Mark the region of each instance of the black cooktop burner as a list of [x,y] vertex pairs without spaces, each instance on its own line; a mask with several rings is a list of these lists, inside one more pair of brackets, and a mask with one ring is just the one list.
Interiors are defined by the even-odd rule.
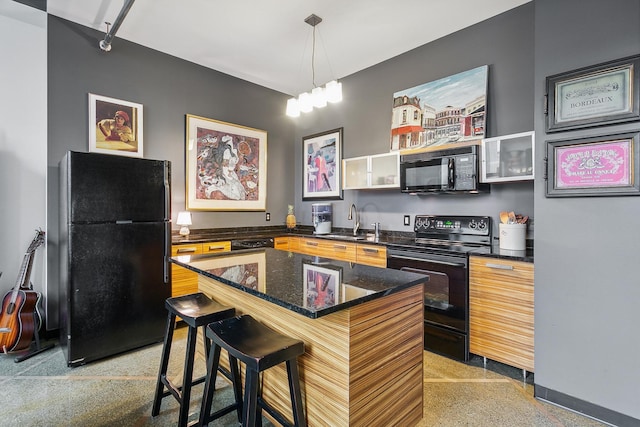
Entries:
[[492,235],[492,221],[490,217],[483,216],[417,215],[414,222],[414,230],[416,234],[416,238],[411,250],[422,252],[435,252],[464,254],[471,253],[489,253]]

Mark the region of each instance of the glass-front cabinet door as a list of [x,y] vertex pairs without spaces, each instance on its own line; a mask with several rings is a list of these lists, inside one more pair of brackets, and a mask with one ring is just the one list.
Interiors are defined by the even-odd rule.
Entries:
[[351,158],[343,160],[343,190],[364,189],[399,188],[399,152],[388,153],[358,157]]
[[481,182],[488,183],[533,180],[534,176],[535,140],[533,131],[490,138],[482,140]]

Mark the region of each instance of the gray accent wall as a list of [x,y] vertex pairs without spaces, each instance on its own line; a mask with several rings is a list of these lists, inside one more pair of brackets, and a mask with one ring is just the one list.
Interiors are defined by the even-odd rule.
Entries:
[[[612,424],[640,426],[640,361],[640,342],[636,329],[640,323],[640,277],[638,266],[640,227],[640,197],[605,197],[545,198],[545,183],[540,172],[535,180],[535,342],[536,384],[552,394],[558,393],[629,416],[636,420],[611,418]],[[543,107],[544,83],[547,76],[640,53],[640,1],[636,0],[535,0],[535,91],[533,99],[537,140],[537,164],[542,165],[546,141],[612,134],[621,131],[640,131],[640,122],[545,135]]]
[[[311,202],[302,202],[302,140],[304,136],[340,127],[344,128],[343,158],[388,152],[390,148],[391,114],[393,93],[483,65],[489,65],[489,77],[487,101],[487,136],[496,136],[533,130],[533,72],[534,68],[533,3],[529,3],[430,43],[342,79],[344,101],[303,115],[296,120],[296,174],[295,185],[297,218],[300,223],[311,225]],[[413,217],[417,214],[487,215],[493,217],[495,226],[500,210],[512,210],[533,218],[533,182],[492,185],[490,194],[409,196],[396,190],[356,191],[345,191],[343,201],[333,201],[333,226],[349,228],[353,223],[347,219],[350,203],[355,203],[361,214],[360,219],[363,228],[372,229],[371,223],[380,221],[382,230],[413,231]],[[404,226],[402,217],[406,214],[411,215],[411,226]],[[402,25],[398,22],[398,31],[402,31]]]
[[[48,15],[48,216],[50,237],[53,247],[58,236],[58,163],[68,150],[88,152],[88,92],[142,104],[144,115],[144,158],[164,159],[172,161],[172,219],[174,223],[179,211],[185,210],[185,115],[190,114],[259,129],[267,131],[267,211],[271,213],[272,221],[266,222],[265,212],[192,212],[194,228],[216,228],[283,224],[287,213],[287,204],[293,204],[294,196],[291,173],[287,173],[294,161],[294,154],[291,148],[294,137],[294,124],[283,115],[287,97],[283,94],[115,37],[111,52],[104,52],[97,46],[104,34],[62,19]],[[52,288],[59,282],[56,250],[50,255],[48,278]],[[52,291],[46,305],[53,311],[57,305]],[[48,321],[49,328],[57,327],[57,319],[50,317]]]

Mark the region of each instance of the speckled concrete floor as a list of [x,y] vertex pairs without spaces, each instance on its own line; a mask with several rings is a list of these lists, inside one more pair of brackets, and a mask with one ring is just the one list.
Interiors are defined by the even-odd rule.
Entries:
[[[69,369],[59,346],[20,363],[14,363],[15,355],[0,355],[0,426],[67,426],[74,427],[175,426],[177,422],[177,402],[171,398],[164,398],[159,416],[150,416],[158,365],[161,353],[161,343],[119,356]],[[467,365],[425,351],[424,388],[424,419],[417,427],[479,426],[598,427],[604,424],[533,398],[532,373],[524,380],[522,371],[490,361],[485,369],[481,358],[475,357]],[[179,328],[176,333],[169,370],[173,380],[180,381],[184,354],[185,328]],[[232,399],[231,387],[223,380],[219,378],[213,408],[226,406]],[[196,419],[202,394],[202,384],[193,389],[190,419]],[[225,427],[238,425],[235,412],[215,422],[215,426]],[[198,360],[195,367],[196,375],[204,373],[204,361]],[[272,425],[265,421],[265,427]]]

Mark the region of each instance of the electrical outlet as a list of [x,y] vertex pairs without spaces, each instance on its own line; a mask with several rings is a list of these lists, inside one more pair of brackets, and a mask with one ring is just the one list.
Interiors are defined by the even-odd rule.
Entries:
[[270,214],[268,211],[266,214],[266,221],[270,221]]
[[404,215],[404,225],[406,226],[410,226],[410,215]]

